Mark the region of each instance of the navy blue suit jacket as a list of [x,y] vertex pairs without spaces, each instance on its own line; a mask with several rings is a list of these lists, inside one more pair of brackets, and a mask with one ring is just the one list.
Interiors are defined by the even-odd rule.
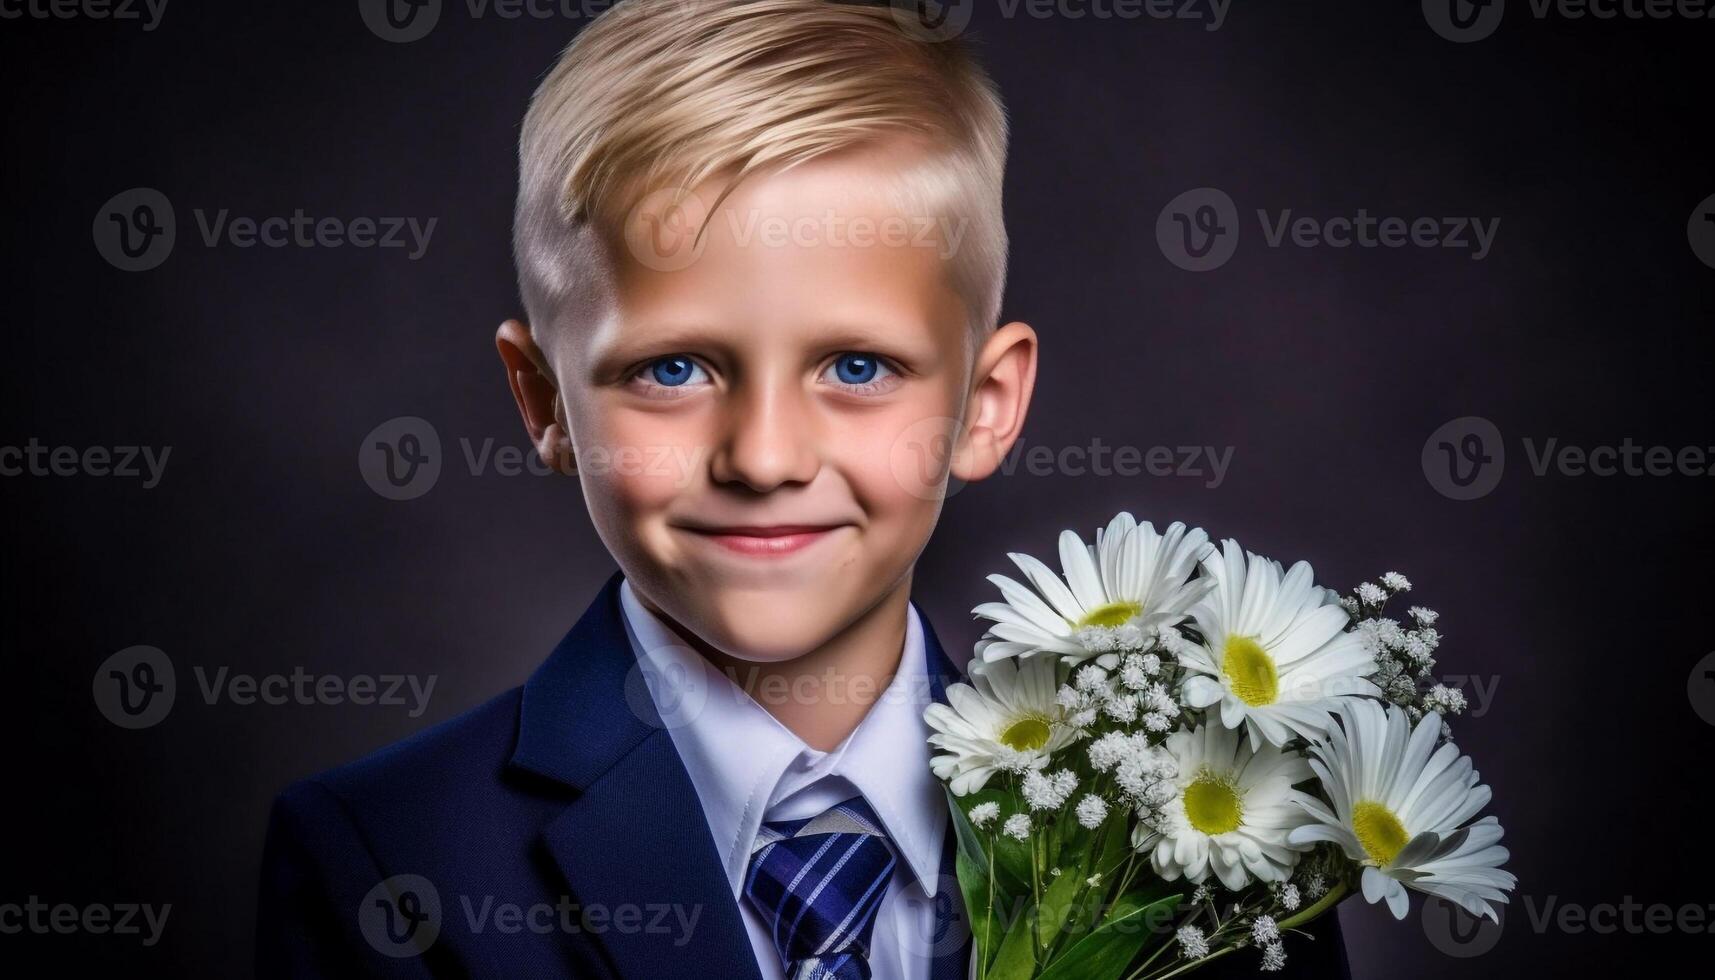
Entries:
[[[617,575],[524,686],[358,762],[292,785],[275,802],[265,849],[258,912],[257,971],[263,977],[713,977],[760,980],[753,952],[692,784],[642,680],[621,618]],[[934,980],[964,980],[969,959],[968,930],[954,890],[941,888],[939,901],[954,904],[942,927],[957,929],[933,967]],[[1294,942],[1290,977],[1346,976],[1336,924],[1321,943]],[[958,673],[925,623],[929,687],[938,701]],[[1315,972],[1304,972],[1310,944],[1335,957]],[[954,839],[948,832],[942,871],[951,879]]]

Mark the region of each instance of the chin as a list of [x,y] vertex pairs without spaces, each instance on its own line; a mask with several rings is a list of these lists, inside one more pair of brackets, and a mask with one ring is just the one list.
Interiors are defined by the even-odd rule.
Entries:
[[825,592],[803,589],[760,592],[752,591],[718,597],[695,629],[700,637],[731,657],[747,661],[770,663],[792,660],[828,643],[843,626],[842,618],[827,600]]

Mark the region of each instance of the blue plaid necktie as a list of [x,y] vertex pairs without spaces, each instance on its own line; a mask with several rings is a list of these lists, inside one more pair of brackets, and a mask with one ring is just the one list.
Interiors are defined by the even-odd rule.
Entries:
[[881,824],[860,795],[844,802],[811,819],[764,823],[753,847],[744,893],[770,928],[788,980],[867,980],[871,975],[868,957],[875,914],[883,899],[896,859]]

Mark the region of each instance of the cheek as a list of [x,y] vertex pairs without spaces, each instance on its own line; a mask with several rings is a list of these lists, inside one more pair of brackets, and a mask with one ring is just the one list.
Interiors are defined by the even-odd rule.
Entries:
[[842,438],[837,441],[841,468],[865,508],[877,524],[886,524],[900,531],[916,531],[932,526],[940,508],[956,424],[952,414],[958,410],[949,396],[938,392],[924,392],[920,397],[853,418]]
[[659,512],[693,485],[707,450],[697,438],[701,425],[687,415],[620,410],[603,412],[599,409],[584,416],[585,425],[574,426],[581,480],[592,505],[601,506],[607,513],[637,519]]

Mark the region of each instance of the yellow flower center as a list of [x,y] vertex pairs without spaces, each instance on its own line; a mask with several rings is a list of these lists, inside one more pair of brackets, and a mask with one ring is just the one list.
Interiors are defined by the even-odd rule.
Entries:
[[1226,640],[1221,667],[1222,672],[1230,681],[1233,692],[1245,703],[1254,707],[1272,704],[1278,699],[1279,683],[1277,669],[1272,658],[1254,638],[1234,636]]
[[1124,625],[1143,612],[1141,603],[1128,601],[1120,601],[1107,603],[1093,608],[1073,625],[1079,629],[1090,627],[1117,628]]
[[1028,716],[1014,721],[1000,733],[999,740],[1005,745],[1017,751],[1033,751],[1041,749],[1048,743],[1050,736],[1050,724],[1046,719],[1035,716]]
[[1370,859],[1379,867],[1387,867],[1408,843],[1409,835],[1397,816],[1384,805],[1371,801],[1361,801],[1353,807],[1353,829],[1359,842]]
[[1187,820],[1195,829],[1207,835],[1213,836],[1234,831],[1240,826],[1243,812],[1242,802],[1231,780],[1204,769],[1183,792],[1183,804]]

